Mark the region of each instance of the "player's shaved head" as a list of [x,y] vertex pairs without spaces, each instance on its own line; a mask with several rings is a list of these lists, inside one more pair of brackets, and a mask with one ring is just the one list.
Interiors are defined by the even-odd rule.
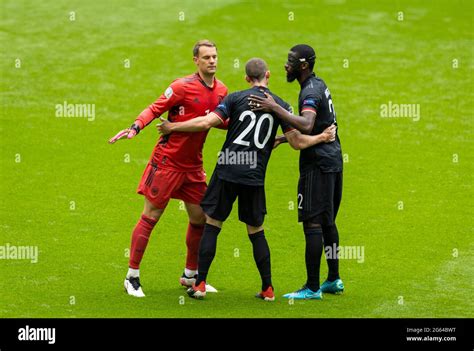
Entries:
[[199,57],[199,50],[201,46],[212,47],[216,48],[217,51],[217,49],[216,44],[206,39],[202,40],[199,40],[195,45],[193,49],[193,56],[195,57]]
[[266,72],[268,71],[268,67],[266,63],[263,59],[257,58],[253,58],[249,60],[248,60],[245,67],[246,71],[246,75],[253,81],[260,81],[264,79],[265,77]]

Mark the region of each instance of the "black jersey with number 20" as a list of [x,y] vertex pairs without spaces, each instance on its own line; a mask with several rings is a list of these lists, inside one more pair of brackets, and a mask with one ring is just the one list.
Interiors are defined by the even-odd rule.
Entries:
[[264,97],[263,90],[271,95],[279,105],[288,110],[290,106],[279,97],[270,92],[268,88],[257,87],[252,88],[230,94],[219,104],[214,112],[224,121],[230,118],[226,139],[222,149],[219,153],[215,171],[219,178],[230,182],[247,185],[260,186],[264,185],[266,169],[272,150],[278,126],[281,125],[284,133],[292,128],[289,125],[279,119],[275,114],[258,111],[254,112],[250,110],[248,98],[251,94]]

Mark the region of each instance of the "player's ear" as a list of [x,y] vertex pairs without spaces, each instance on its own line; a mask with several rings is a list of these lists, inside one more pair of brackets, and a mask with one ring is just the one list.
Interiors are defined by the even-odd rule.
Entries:
[[270,71],[266,71],[265,76],[266,79],[268,80],[270,77]]
[[309,66],[308,62],[303,62],[301,65],[301,70],[304,70],[309,68]]
[[198,59],[199,59],[196,55],[195,57],[194,55],[193,60],[196,65],[198,63]]
[[245,80],[249,83],[253,82],[252,81],[251,78],[246,75],[245,78]]

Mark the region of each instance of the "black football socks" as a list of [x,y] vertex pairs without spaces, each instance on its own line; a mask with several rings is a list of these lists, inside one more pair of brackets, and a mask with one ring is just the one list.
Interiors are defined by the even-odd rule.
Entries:
[[195,285],[198,286],[202,281],[206,281],[208,272],[211,264],[215,256],[217,243],[217,238],[221,228],[208,224],[206,224],[204,229],[199,248],[198,269],[198,276]]
[[305,258],[307,274],[307,281],[306,286],[314,292],[318,291],[320,287],[319,282],[320,262],[323,249],[323,233],[322,228],[320,226],[316,227],[304,228],[305,237],[306,241]]
[[264,234],[264,230],[263,230],[254,234],[249,234],[249,238],[252,244],[253,248],[253,253],[254,259],[260,274],[262,282],[262,291],[268,290],[268,287],[272,285],[271,276],[271,271],[270,250],[266,239]]
[[[339,262],[338,258],[339,242],[339,237],[337,228],[335,224],[328,226],[323,226],[322,229],[323,230],[324,246],[326,254],[326,258],[328,267],[328,276],[327,280],[331,282],[337,280],[335,279],[340,279],[339,272]],[[327,252],[330,253],[329,257]]]

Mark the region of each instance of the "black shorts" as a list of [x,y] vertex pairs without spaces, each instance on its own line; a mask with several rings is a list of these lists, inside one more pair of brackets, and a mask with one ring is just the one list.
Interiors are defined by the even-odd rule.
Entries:
[[221,179],[214,173],[211,178],[208,188],[201,203],[202,210],[210,217],[216,220],[225,221],[231,212],[233,204],[238,196],[238,208],[239,220],[251,226],[257,227],[263,224],[266,211],[266,203],[264,186],[250,186],[226,181]]
[[315,168],[300,175],[298,186],[298,218],[299,222],[311,221],[323,225],[333,225],[339,208],[342,196],[342,172],[322,172],[319,167]]

